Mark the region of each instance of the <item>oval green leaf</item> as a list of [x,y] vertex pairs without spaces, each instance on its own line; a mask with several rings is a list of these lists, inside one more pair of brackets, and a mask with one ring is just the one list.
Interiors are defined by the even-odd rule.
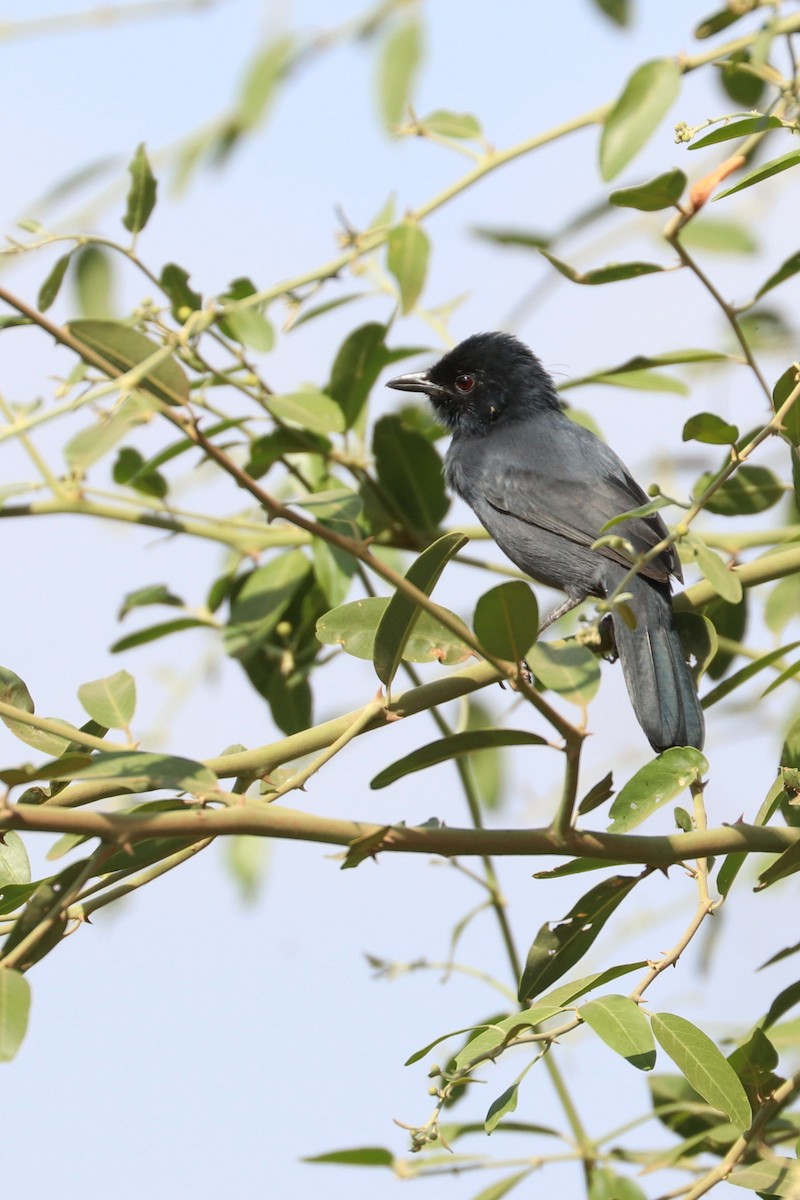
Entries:
[[498,729],[481,729],[445,736],[414,751],[385,768],[372,779],[370,787],[376,790],[384,787],[407,775],[434,765],[485,750],[520,745],[530,746],[547,744],[546,740],[538,735],[525,731]]
[[[379,623],[389,603],[389,597],[374,597],[350,602],[328,612],[317,621],[316,632],[318,640],[324,644],[341,646],[348,654],[367,660],[373,660],[375,635]],[[452,665],[462,662],[473,654],[469,647],[427,613],[422,612],[405,647],[404,658],[408,661],[419,663],[438,661],[445,665]],[[449,615],[457,621],[455,614]]]
[[618,190],[610,194],[609,199],[610,203],[620,207],[628,207],[643,211],[657,211],[675,205],[683,192],[687,182],[687,177],[681,170],[675,169],[662,174],[643,184],[633,187]]
[[420,125],[426,130],[439,136],[447,138],[473,140],[479,138],[482,132],[481,124],[476,117],[468,113],[457,113],[446,110],[437,110],[420,120]]
[[705,1033],[683,1017],[667,1013],[652,1016],[652,1030],[658,1042],[682,1073],[691,1086],[712,1106],[725,1114],[740,1131],[748,1129],[753,1117],[744,1087],[733,1069],[714,1043]]
[[265,405],[276,418],[296,424],[314,433],[325,434],[331,432],[343,432],[345,427],[344,415],[338,404],[320,390],[310,386],[306,386],[293,393],[281,395],[270,395],[265,398]]
[[674,59],[656,59],[641,65],[629,79],[622,93],[605,119],[600,144],[600,168],[603,179],[607,181],[615,177],[645,145],[678,96],[681,82],[681,70]]
[[144,143],[140,143],[128,168],[131,178],[131,182],[127,199],[127,210],[123,220],[123,225],[129,232],[136,234],[144,228],[151,214],[156,202],[157,183],[150,166],[146,153]]
[[609,830],[615,833],[625,832],[639,824],[659,808],[673,799],[708,772],[709,764],[699,751],[691,747],[675,747],[664,752],[641,768],[622,788],[611,806],[610,813],[612,820]]
[[639,1006],[628,996],[610,994],[588,1002],[579,1009],[579,1015],[609,1047],[639,1069],[649,1071],[654,1067],[656,1060],[655,1044],[649,1022]]
[[588,648],[573,641],[561,643],[539,642],[527,651],[527,662],[539,686],[552,691],[573,703],[582,706],[587,705],[598,691],[601,677],[598,659]]
[[10,968],[0,969],[0,1062],[10,1062],[14,1057],[25,1036],[27,1028],[30,1006],[30,987],[24,975],[19,971]]
[[473,622],[475,633],[485,650],[496,657],[515,663],[521,662],[537,638],[539,623],[538,606],[531,588],[522,580],[502,584],[485,593],[479,600],[476,607]]
[[[707,511],[726,516],[737,516],[765,511],[780,501],[785,493],[784,484],[766,467],[745,464],[726,480],[708,500],[704,506]],[[693,490],[693,498],[699,498],[714,479],[714,473],[706,472],[697,482]]]
[[[119,322],[83,319],[70,322],[67,328],[80,347],[85,347],[84,361],[93,366],[99,366],[95,356],[99,357],[113,369],[107,372],[111,378],[132,370],[155,354],[166,350],[139,332]],[[189,400],[189,382],[183,370],[173,358],[166,357],[135,383],[138,388],[150,393],[165,404],[180,405]]]
[[125,670],[121,670],[113,675],[83,684],[78,689],[78,698],[89,716],[105,727],[127,729],[134,715],[136,703],[136,687],[134,678]]
[[719,445],[734,445],[741,434],[737,427],[728,423],[715,414],[705,412],[696,415],[688,419],[684,426],[682,437],[683,441],[695,440],[701,443]]
[[378,64],[379,110],[386,126],[391,131],[403,118],[421,62],[423,46],[422,31],[419,21],[411,19],[395,27],[382,48]]
[[406,219],[391,230],[387,243],[387,267],[396,280],[400,290],[401,312],[406,315],[413,309],[424,287],[430,249],[429,239],[416,220]]
[[800,164],[800,151],[791,151],[763,165],[740,180],[736,185],[717,195],[714,199],[718,200],[755,185],[772,176],[794,167]]

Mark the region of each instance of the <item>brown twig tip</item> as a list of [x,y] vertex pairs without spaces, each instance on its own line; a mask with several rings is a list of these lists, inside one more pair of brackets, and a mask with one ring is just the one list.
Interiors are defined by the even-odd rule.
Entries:
[[695,213],[706,204],[712,193],[720,183],[746,163],[746,156],[740,154],[731,156],[693,185],[689,192],[690,208],[690,213]]

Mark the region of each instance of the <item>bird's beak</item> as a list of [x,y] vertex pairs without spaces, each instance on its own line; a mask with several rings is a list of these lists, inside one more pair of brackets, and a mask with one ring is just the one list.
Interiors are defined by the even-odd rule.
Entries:
[[446,389],[430,380],[428,372],[418,372],[401,375],[386,382],[386,386],[398,390],[413,392],[422,392],[433,398],[434,397],[447,394]]

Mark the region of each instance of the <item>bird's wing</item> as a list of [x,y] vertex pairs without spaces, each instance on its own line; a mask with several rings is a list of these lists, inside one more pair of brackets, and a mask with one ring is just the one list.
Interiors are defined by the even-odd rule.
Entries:
[[[586,547],[591,546],[601,535],[600,530],[611,518],[648,502],[647,496],[612,452],[607,450],[596,470],[584,474],[580,469],[581,464],[568,463],[566,473],[562,462],[548,462],[546,456],[537,455],[537,470],[512,462],[493,472],[485,472],[483,480],[483,497],[497,511]],[[637,555],[646,553],[666,535],[667,530],[658,514],[623,521],[608,532],[626,538]],[[680,564],[672,548],[642,569],[641,574],[665,582],[672,573],[680,577]],[[597,551],[607,558],[626,567],[632,565],[623,553],[609,546],[604,546]]]

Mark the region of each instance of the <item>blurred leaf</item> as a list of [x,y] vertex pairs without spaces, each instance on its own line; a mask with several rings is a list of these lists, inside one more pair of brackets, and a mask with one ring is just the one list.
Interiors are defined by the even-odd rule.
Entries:
[[795,150],[769,161],[747,175],[732,187],[714,197],[716,201],[757,184],[764,180],[793,167],[800,163],[800,151]]
[[237,306],[237,302],[247,300],[258,292],[250,278],[240,277],[231,282],[226,293],[220,296],[220,300],[228,310],[217,322],[219,328],[226,336],[239,343],[260,352],[269,352],[274,346],[274,329],[264,314],[263,306],[254,304]]
[[191,628],[218,628],[213,622],[194,617],[186,617],[148,627],[123,637],[115,641],[110,648],[110,653],[119,653],[127,650]]
[[290,325],[283,328],[296,329],[305,323],[330,312],[344,305],[363,298],[364,293],[353,293],[338,297],[307,309],[302,310],[296,319],[292,320]]
[[91,244],[75,252],[75,283],[79,308],[84,317],[104,319],[113,316],[112,289],[113,282],[111,256],[106,250]]
[[687,183],[687,176],[680,170],[674,169],[640,185],[618,190],[610,194],[609,199],[611,204],[621,207],[628,207],[643,211],[657,211],[675,205],[679,199]]
[[379,1147],[364,1147],[330,1152],[324,1154],[302,1158],[301,1162],[335,1164],[348,1166],[387,1167],[393,1166],[394,1156],[390,1151]]
[[689,533],[685,543],[693,552],[698,566],[705,578],[722,598],[732,604],[738,604],[744,594],[741,579],[731,570],[720,556],[703,542],[699,535]]
[[591,1181],[588,1194],[588,1200],[646,1200],[645,1195],[637,1184],[630,1178],[617,1174],[609,1168],[603,1167],[596,1167],[592,1172]]
[[647,274],[660,272],[666,269],[661,265],[645,262],[610,263],[603,267],[581,272],[574,267],[553,255],[541,247],[539,252],[565,277],[575,283],[585,285],[599,285],[639,277]]
[[718,648],[718,642],[715,627],[705,614],[690,612],[677,612],[674,616],[674,623],[680,639],[686,661],[690,664],[690,669],[696,689],[713,658],[715,658]]
[[176,264],[170,262],[163,267],[160,277],[160,285],[170,300],[172,314],[176,321],[182,323],[186,321],[192,312],[199,310],[203,303],[201,294],[193,290],[189,285],[189,273]]
[[613,803],[610,812],[612,823],[608,828],[615,833],[626,832],[639,824],[660,807],[674,799],[693,783],[699,781],[709,770],[709,763],[699,751],[691,747],[675,747],[665,751],[646,764],[623,786]]
[[413,430],[406,429],[396,416],[388,415],[380,418],[374,427],[372,447],[378,479],[382,487],[413,529],[428,532],[437,529],[448,510],[450,503],[444,489],[441,460],[436,450],[424,436]]
[[[68,744],[66,739],[35,728],[11,717],[1,716],[0,721],[18,738],[26,744],[42,752],[55,757],[63,753]],[[0,700],[30,714],[36,712],[33,700],[24,681],[8,668],[0,667]]]
[[226,839],[226,865],[239,889],[241,897],[246,903],[253,903],[258,897],[263,886],[270,845],[268,838],[251,835],[238,835]]
[[791,679],[795,678],[800,672],[800,661],[798,661],[788,667],[779,674],[761,693],[762,698],[768,695],[784,683]]
[[[594,0],[598,9],[612,20],[618,26],[625,27],[630,24],[631,12],[631,7],[630,0]],[[590,1200],[595,1200],[594,1196]]]
[[371,789],[380,789],[407,775],[434,765],[491,748],[519,745],[531,746],[548,744],[541,736],[523,731],[500,729],[483,729],[444,736],[410,753],[379,772],[370,783]]
[[[490,1106],[485,1119],[484,1126],[487,1134],[491,1134],[504,1116],[516,1110],[518,1099],[519,1083],[514,1083],[501,1094]],[[510,1188],[511,1184],[499,1193],[502,1197]],[[498,1185],[494,1185],[494,1194],[490,1190],[490,1194],[496,1196]],[[531,1172],[527,1171],[521,1174],[526,1175]]]
[[599,870],[622,867],[627,865],[623,860],[603,859],[590,859],[576,858],[549,870],[534,872],[533,879],[556,879]]
[[[376,630],[373,652],[373,658],[376,674],[386,688],[390,687],[403,656],[407,642],[423,610],[398,587],[392,596]],[[450,559],[469,541],[465,535],[457,532],[446,534],[430,545],[416,558],[406,572],[405,579],[429,596]]]
[[122,438],[126,437],[132,428],[142,420],[141,406],[137,403],[139,394],[135,394],[126,398],[122,405],[109,415],[101,414],[99,420],[80,430],[68,440],[64,446],[64,453],[66,461],[73,472],[82,473],[112,450]]
[[528,584],[521,580],[508,582],[491,589],[478,599],[473,622],[476,636],[485,650],[494,656],[513,663],[520,663],[535,641],[538,633],[539,619],[537,602]]
[[684,1018],[673,1014],[663,1013],[652,1016],[652,1029],[657,1040],[691,1085],[709,1104],[723,1112],[740,1131],[749,1128],[752,1118],[750,1105],[743,1087],[733,1069],[716,1046],[706,1034]]
[[424,286],[430,250],[429,240],[424,231],[415,220],[406,219],[391,230],[387,242],[387,267],[396,280],[400,289],[401,311],[405,315],[414,308]]
[[752,61],[755,66],[752,50],[744,49],[733,54],[726,60],[721,62],[721,82],[726,93],[735,103],[751,109],[756,108],[765,89],[765,82],[748,68]]
[[610,770],[597,784],[593,785],[580,802],[578,809],[578,814],[583,815],[597,808],[614,794],[613,775]]
[[642,876],[613,876],[594,887],[580,899],[560,922],[547,922],[542,926],[529,951],[519,986],[519,999],[522,1004],[538,995],[557,980],[586,954],[613,912],[638,883]]
[[220,790],[217,778],[211,770],[200,763],[182,757],[138,751],[108,751],[94,754],[86,765],[65,772],[63,778],[90,779],[122,779],[131,787],[164,788],[177,789],[201,796],[212,796]]
[[575,377],[560,384],[559,391],[587,384],[612,380],[617,386],[622,383],[621,377],[626,374],[645,375],[649,368],[667,365],[690,364],[714,361],[732,361],[731,356],[720,352],[700,349],[685,349],[654,356],[637,355],[623,363],[585,376]]
[[641,65],[628,80],[622,93],[605,120],[600,143],[600,165],[602,178],[607,181],[615,177],[642,149],[673,104],[680,91],[681,70],[673,59],[656,59]]
[[583,385],[587,383],[646,391],[688,395],[690,390],[684,382],[659,372],[643,370],[639,371],[630,371],[618,374],[608,373],[568,381],[561,386],[560,390]]
[[385,125],[390,131],[402,121],[421,63],[423,47],[421,24],[413,18],[395,26],[381,50],[378,63],[378,89],[379,111]]
[[734,445],[740,436],[739,430],[735,425],[731,425],[715,414],[704,412],[696,415],[688,419],[683,428],[683,441],[693,440],[707,444],[720,445]]
[[783,264],[770,276],[757,292],[755,298],[758,299],[766,293],[774,288],[789,278],[800,272],[800,250],[785,260]]
[[[759,891],[795,873],[800,870],[800,843],[794,843],[785,850],[766,868],[758,875],[758,886],[755,890]],[[796,669],[800,671],[800,663]]]
[[776,116],[757,115],[735,120],[714,129],[689,145],[689,150],[695,150],[732,139],[743,137],[762,132],[768,129],[780,128],[784,127],[784,122]]
[[[493,747],[478,750],[470,755],[469,764],[482,806],[489,810],[497,810],[502,807],[506,796],[506,759],[501,750]],[[480,701],[470,697],[468,702],[466,726],[463,732],[480,733],[494,731],[497,719]]]
[[482,132],[481,124],[476,117],[468,113],[457,113],[447,110],[439,109],[420,120],[420,125],[430,132],[446,138],[471,140],[479,138]]
[[333,365],[326,393],[338,403],[345,415],[346,428],[351,428],[357,421],[363,409],[370,391],[387,361],[387,352],[385,344],[386,326],[374,322],[361,326],[350,333],[340,347]]
[[229,622],[224,632],[225,652],[234,657],[245,657],[267,639],[280,620],[290,601],[310,572],[310,560],[299,550],[292,550],[273,558],[263,566],[255,569],[246,577],[231,606]]
[[14,1058],[26,1034],[30,1007],[30,987],[25,977],[20,971],[10,968],[0,970],[0,1062],[9,1062]]
[[756,674],[799,646],[800,642],[795,641],[786,646],[778,648],[763,655],[755,661],[748,664],[723,681],[703,697],[701,706],[705,709],[711,706],[751,679]]
[[759,246],[752,229],[739,221],[717,217],[703,216],[693,218],[682,230],[681,239],[688,247],[712,253],[735,254],[753,254],[758,250]]
[[735,1168],[726,1179],[726,1183],[753,1191],[764,1197],[785,1197],[789,1200],[797,1195],[800,1184],[800,1165],[796,1159],[775,1155],[768,1160],[763,1160],[748,1166]]
[[[315,536],[312,540],[312,554],[314,573],[327,601],[331,607],[337,607],[343,603],[350,589],[351,582],[357,571],[357,561],[349,553]],[[335,521],[332,527],[337,528]]]
[[[164,349],[143,335],[120,322],[93,320],[78,320],[68,323],[67,328],[74,338],[87,349],[99,355],[119,372],[127,372]],[[136,386],[150,393],[163,402],[172,405],[181,405],[189,400],[189,383],[184,371],[172,357],[168,357],[150,370]],[[94,366],[92,358],[86,358],[89,365]]]
[[316,454],[325,458],[332,447],[330,441],[326,438],[303,429],[279,427],[268,434],[249,443],[250,458],[246,468],[248,474],[257,479],[261,478],[279,459],[288,454]]
[[287,73],[291,65],[295,47],[294,39],[286,34],[274,40],[261,49],[252,61],[245,74],[237,106],[238,125],[244,130],[251,130],[265,117],[275,94],[277,86]]
[[[742,641],[747,626],[748,604],[747,592],[744,591],[740,602],[734,606],[719,598],[711,601],[704,609],[704,614],[711,622],[719,638],[723,637],[737,643]],[[708,668],[709,679],[719,680],[727,671],[735,656],[732,652],[718,648]]]
[[479,238],[504,246],[519,247],[540,250],[549,245],[552,239],[548,236],[537,232],[508,228],[474,227],[472,232]]
[[148,469],[148,465],[138,450],[132,447],[121,447],[112,470],[112,476],[115,483],[133,488],[143,494],[163,499],[168,495],[169,487],[166,478],[158,471]]
[[782,634],[789,622],[800,617],[800,574],[796,573],[779,580],[771,589],[766,601],[764,612],[764,618],[769,629],[778,636]]
[[127,211],[122,219],[124,227],[135,235],[144,229],[156,203],[157,183],[152,171],[147,157],[144,143],[140,143],[128,168],[131,178],[131,182],[127,198]]
[[292,422],[313,433],[324,434],[331,432],[343,432],[345,427],[344,417],[341,409],[337,403],[321,391],[309,385],[305,385],[296,392],[282,395],[268,395],[265,399],[266,406],[273,415],[282,421]]
[[[472,1200],[501,1200],[522,1180],[528,1177],[535,1168],[530,1167],[506,1177],[490,1185],[475,1196]],[[489,1129],[489,1116],[487,1115],[485,1126],[487,1134],[492,1132],[496,1125],[496,1120]],[[499,1101],[495,1101],[489,1113],[493,1112]],[[506,1109],[499,1115],[503,1115],[511,1109]],[[608,4],[609,0],[604,0]]]
[[3,834],[0,843],[0,888],[10,885],[29,884],[31,880],[31,872],[29,859],[25,845],[19,834],[13,830],[6,830]]
[[610,994],[588,1002],[579,1008],[579,1015],[609,1047],[637,1068],[643,1070],[652,1070],[656,1060],[655,1044],[648,1020],[639,1006],[627,996]]
[[527,662],[540,687],[551,690],[570,702],[583,706],[587,705],[598,691],[600,684],[600,667],[596,656],[588,648],[573,641],[562,643],[538,642],[527,651]]
[[[66,913],[59,909],[62,899],[85,869],[88,860],[82,859],[71,864],[55,876],[40,882],[26,904],[3,945],[4,956],[21,944],[45,919],[51,919],[51,924],[29,949],[25,958],[19,965],[21,970],[25,970],[45,956],[63,938],[67,924]],[[14,1010],[19,1018],[25,1010],[18,1007],[22,994],[18,991],[14,995]],[[8,972],[10,968],[0,969],[0,977]],[[24,1036],[25,1026],[24,1019],[21,1023],[21,1031]],[[20,1029],[20,1022],[15,1027]]]
[[[389,597],[374,597],[351,602],[329,612],[318,621],[317,638],[324,644],[337,644],[353,656],[372,661],[375,635],[379,623],[389,603]],[[426,612],[422,612],[405,647],[404,658],[409,662],[424,662],[439,661],[444,665],[455,665],[470,657],[472,651],[453,634],[438,623]]]
[[[773,410],[777,413],[800,384],[800,366],[794,362],[781,376],[776,383],[773,390]],[[798,396],[789,411],[783,419],[783,429],[794,447],[800,446],[800,396]]]
[[72,256],[72,251],[58,258],[40,287],[37,300],[37,306],[40,312],[46,312],[53,304],[58,294]]
[[125,670],[121,670],[113,675],[83,684],[78,689],[78,699],[90,717],[107,728],[127,729],[134,715],[136,703],[136,687],[134,678]]
[[708,38],[721,31],[742,18],[748,10],[744,6],[739,9],[726,7],[700,22],[695,28],[694,35],[699,41]]
[[[785,494],[784,484],[766,467],[744,464],[716,490],[704,506],[706,510],[724,516],[735,516],[762,512],[775,505]],[[716,472],[705,472],[693,487],[693,498],[698,499],[715,478]]]

